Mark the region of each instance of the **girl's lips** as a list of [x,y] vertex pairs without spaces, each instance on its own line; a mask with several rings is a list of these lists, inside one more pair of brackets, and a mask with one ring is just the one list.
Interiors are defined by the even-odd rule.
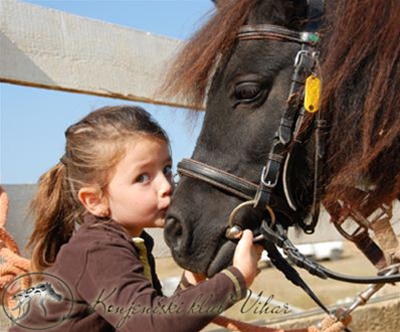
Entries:
[[165,209],[161,209],[159,213],[161,218],[164,219],[166,218],[168,208],[163,208]]

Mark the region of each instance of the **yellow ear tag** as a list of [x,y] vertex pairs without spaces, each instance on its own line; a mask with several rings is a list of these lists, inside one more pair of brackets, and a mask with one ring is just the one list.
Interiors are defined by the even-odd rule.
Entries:
[[317,76],[313,75],[310,75],[306,80],[305,89],[304,106],[306,110],[307,111],[311,113],[317,112],[319,108],[320,90],[320,80]]

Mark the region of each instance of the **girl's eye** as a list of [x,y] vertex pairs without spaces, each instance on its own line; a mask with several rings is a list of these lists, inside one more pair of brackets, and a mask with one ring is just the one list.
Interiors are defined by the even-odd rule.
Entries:
[[143,183],[148,181],[150,180],[150,176],[147,174],[142,174],[137,177],[135,182]]
[[172,176],[172,166],[170,165],[166,166],[165,166],[163,171],[164,175],[169,177]]

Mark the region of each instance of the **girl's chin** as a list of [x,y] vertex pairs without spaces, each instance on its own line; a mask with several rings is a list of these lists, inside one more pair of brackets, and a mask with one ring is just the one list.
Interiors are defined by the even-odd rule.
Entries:
[[152,227],[159,228],[164,228],[165,220],[163,217],[162,219],[158,219],[154,222],[154,226]]

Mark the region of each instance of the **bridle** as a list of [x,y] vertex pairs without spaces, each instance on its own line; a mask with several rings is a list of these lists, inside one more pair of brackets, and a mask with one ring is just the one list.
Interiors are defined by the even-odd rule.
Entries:
[[[302,137],[298,134],[305,115],[305,109],[301,104],[303,99],[296,96],[301,95],[308,75],[316,78],[315,74],[311,74],[318,60],[318,54],[315,50],[315,46],[318,40],[318,35],[312,32],[298,32],[279,26],[266,24],[246,25],[241,28],[237,36],[238,40],[271,39],[300,43],[301,47],[294,61],[294,68],[287,106],[282,116],[265,165],[262,170],[259,183],[257,184],[216,168],[192,159],[184,159],[178,165],[178,171],[181,175],[190,177],[210,184],[229,193],[246,200],[245,202],[234,209],[229,219],[229,228],[226,235],[231,239],[241,237],[241,229],[234,223],[234,216],[241,207],[252,206],[257,209],[269,211],[271,219],[276,219],[273,211],[278,210],[293,222],[294,213],[297,209],[288,184],[288,167],[290,159],[290,153],[289,144],[293,148],[309,137]],[[314,178],[316,182],[311,210],[313,216],[311,224],[302,223],[301,227],[308,233],[313,233],[319,214],[319,193],[318,189],[320,161],[322,157],[322,136],[321,132],[325,126],[325,122],[317,115],[314,122],[316,142],[315,157],[315,171]],[[280,178],[282,178],[285,196],[285,200],[274,194],[274,190],[277,186]],[[313,111],[317,109],[318,105],[312,105]],[[305,135],[311,135],[310,130]]]
[[[301,32],[288,29],[281,26],[269,24],[246,25],[241,27],[237,35],[237,40],[260,40],[264,39],[298,43],[301,47],[294,60],[294,67],[287,105],[280,120],[266,163],[262,170],[259,183],[257,184],[201,162],[191,159],[183,159],[178,165],[178,171],[180,175],[190,177],[202,181],[240,198],[246,201],[237,206],[230,215],[228,222],[229,227],[226,233],[227,238],[236,239],[240,237],[242,231],[240,226],[234,224],[234,217],[241,208],[250,206],[262,211],[267,211],[274,225],[276,217],[275,210],[290,220],[290,224],[294,224],[294,213],[297,208],[290,189],[288,178],[288,170],[290,159],[290,151],[305,141],[312,133],[311,129],[299,135],[306,110],[316,114],[313,125],[315,141],[313,197],[311,211],[311,222],[307,224],[302,220],[298,223],[306,233],[313,233],[319,216],[319,185],[321,159],[323,155],[323,133],[326,126],[318,111],[318,94],[304,107],[304,99],[303,90],[307,80],[319,81],[315,71],[318,64],[318,53],[315,48],[319,38],[316,32],[323,12],[323,0],[310,0],[308,8],[309,23],[305,31]],[[281,178],[284,191],[285,199],[273,193]],[[256,241],[262,240],[263,235],[256,237]]]
[[[296,221],[307,234],[313,233],[319,216],[321,163],[324,153],[324,140],[327,124],[318,111],[318,96],[313,95],[308,84],[314,84],[311,89],[315,88],[315,80],[318,85],[318,54],[316,47],[319,38],[317,32],[319,18],[323,9],[323,1],[314,0],[309,2],[309,16],[311,24],[302,32],[294,31],[281,26],[268,24],[246,25],[241,27],[237,35],[237,40],[261,40],[265,39],[286,42],[299,43],[301,47],[294,60],[294,67],[287,105],[283,113],[269,152],[266,163],[262,170],[259,183],[257,184],[201,162],[191,159],[184,159],[178,165],[178,171],[181,176],[186,176],[209,184],[245,201],[234,208],[229,217],[226,238],[233,240],[240,238],[242,234],[242,228],[235,224],[235,217],[240,209],[249,206],[265,212],[266,218],[261,222],[260,234],[255,237],[255,241],[261,242],[268,252],[274,265],[280,269],[290,281],[300,286],[325,310],[323,306],[293,268],[284,263],[276,247],[281,247],[296,265],[321,278],[332,278],[337,280],[356,283],[380,284],[400,281],[399,264],[395,264],[381,271],[381,275],[372,277],[357,277],[345,276],[331,271],[301,255],[286,235],[286,231],[277,219],[277,212],[285,215],[291,221],[297,208],[288,184],[288,167],[290,160],[291,151],[308,139],[313,136],[315,140],[313,197],[311,208],[311,222],[307,224],[304,220]],[[306,112],[315,113],[311,130],[300,131]],[[274,192],[280,180],[284,189],[285,198],[280,197]],[[307,93],[312,94],[308,99]]]

